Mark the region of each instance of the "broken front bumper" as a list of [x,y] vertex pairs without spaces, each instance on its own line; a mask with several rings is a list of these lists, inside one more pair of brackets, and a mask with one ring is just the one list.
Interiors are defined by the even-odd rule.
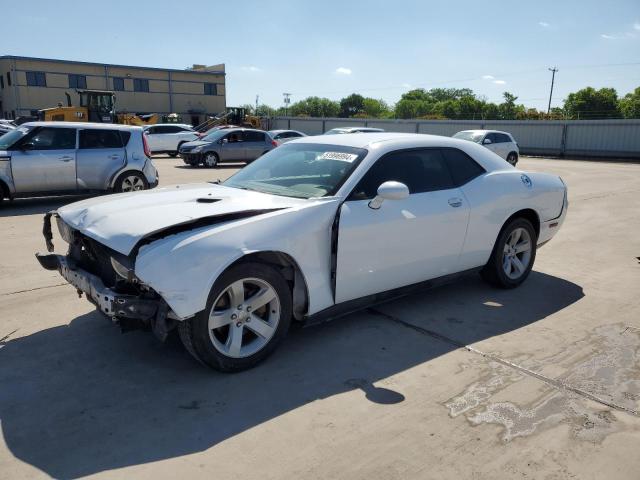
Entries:
[[135,295],[120,294],[104,285],[100,278],[86,271],[76,267],[73,262],[65,256],[54,254],[35,254],[42,267],[48,270],[58,270],[63,277],[81,293],[85,295],[101,312],[115,320],[128,319],[149,322],[157,316],[162,316],[166,318],[166,305],[161,299],[145,299]]

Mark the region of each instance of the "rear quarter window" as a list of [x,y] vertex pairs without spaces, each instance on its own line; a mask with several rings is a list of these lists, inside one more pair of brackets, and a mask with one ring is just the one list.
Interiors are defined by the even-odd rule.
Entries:
[[449,167],[455,186],[461,186],[467,183],[481,175],[487,171],[468,155],[459,149],[451,148],[442,149],[448,167]]
[[120,131],[116,130],[110,130],[98,129],[92,130],[89,129],[80,131],[80,136],[79,149],[88,149],[123,148],[123,139],[121,136]]
[[264,142],[265,138],[264,133],[260,132],[252,131],[245,131],[244,134],[244,141],[247,142]]

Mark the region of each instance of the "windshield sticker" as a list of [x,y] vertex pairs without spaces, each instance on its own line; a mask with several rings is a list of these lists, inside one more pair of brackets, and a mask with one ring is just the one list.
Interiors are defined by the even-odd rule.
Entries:
[[351,163],[357,158],[357,154],[353,154],[338,152],[325,152],[317,158],[320,160],[334,160],[343,161]]

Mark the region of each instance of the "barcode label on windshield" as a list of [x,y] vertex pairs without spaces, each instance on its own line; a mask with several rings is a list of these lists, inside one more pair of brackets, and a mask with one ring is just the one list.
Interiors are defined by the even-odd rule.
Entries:
[[326,160],[334,160],[343,161],[351,163],[357,158],[357,154],[353,154],[338,152],[325,152],[317,158],[319,159]]

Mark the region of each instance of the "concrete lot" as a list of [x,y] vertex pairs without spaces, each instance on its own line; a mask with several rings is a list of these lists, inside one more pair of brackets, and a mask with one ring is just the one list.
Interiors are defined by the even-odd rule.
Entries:
[[[41,214],[71,199],[21,200],[0,208],[0,429],[0,478],[99,476],[117,478],[334,478],[361,479],[430,478],[521,478],[638,479],[640,463],[640,165],[523,158],[522,169],[559,173],[569,186],[570,209],[566,223],[555,239],[539,251],[533,274],[523,286],[513,291],[494,290],[473,276],[458,283],[390,303],[337,321],[306,329],[294,329],[275,355],[256,369],[231,376],[199,367],[175,341],[162,346],[149,332],[122,334],[54,273],[41,270],[32,253],[44,250],[41,232]],[[162,185],[228,177],[235,169],[185,169],[177,159],[158,158]]]

